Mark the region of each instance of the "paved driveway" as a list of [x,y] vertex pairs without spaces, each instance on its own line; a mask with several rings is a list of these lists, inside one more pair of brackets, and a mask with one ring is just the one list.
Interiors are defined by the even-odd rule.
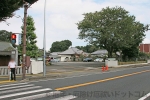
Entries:
[[54,62],[56,63],[52,63],[52,65],[47,67],[47,71],[54,71],[52,72],[61,71],[68,71],[83,70],[92,69],[99,68],[105,64],[102,62]]

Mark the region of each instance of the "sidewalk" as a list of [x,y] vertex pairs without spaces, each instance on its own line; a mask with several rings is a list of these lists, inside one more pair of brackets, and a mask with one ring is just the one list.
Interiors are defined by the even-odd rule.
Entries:
[[[101,68],[97,68],[99,69],[93,69],[85,70],[81,70],[67,71],[47,71],[47,73],[45,77],[43,77],[43,73],[34,75],[26,75],[26,80],[28,81],[35,80],[48,79],[52,78],[50,79],[65,77],[78,75],[83,74],[93,73],[97,72],[101,72]],[[0,84],[6,83],[10,83],[15,81],[9,81],[9,77],[7,76],[0,76]],[[22,76],[21,75],[17,75],[16,78],[17,81],[16,82],[22,81]]]

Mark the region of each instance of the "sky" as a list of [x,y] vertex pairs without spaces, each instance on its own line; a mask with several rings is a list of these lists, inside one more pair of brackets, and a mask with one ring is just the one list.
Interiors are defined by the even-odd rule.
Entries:
[[[90,12],[101,11],[102,8],[120,6],[124,8],[128,11],[129,11],[131,15],[135,15],[136,16],[136,20],[139,21],[144,24],[150,24],[150,4],[149,0],[47,0],[46,7],[46,50],[49,50],[50,47],[53,42],[67,39],[71,41],[72,41],[72,46],[84,46],[88,44],[83,40],[78,39],[78,37],[79,31],[78,31],[76,23],[80,22],[79,21],[83,20],[83,16],[82,14]],[[44,1],[46,0],[39,0],[39,1],[32,5],[28,10],[28,15],[32,16],[34,19],[36,30],[35,32],[37,36],[37,45],[39,48],[43,48],[43,43],[44,23]],[[0,30],[5,30],[10,31],[14,33],[21,33],[21,29],[23,14],[23,8],[21,8],[21,9],[15,12],[15,17],[9,19],[5,22],[1,22],[0,25]],[[149,31],[145,33],[146,35],[145,39],[144,39],[143,43],[150,43],[150,31]],[[17,16],[22,16],[18,19]],[[9,23],[9,26],[6,24]]]

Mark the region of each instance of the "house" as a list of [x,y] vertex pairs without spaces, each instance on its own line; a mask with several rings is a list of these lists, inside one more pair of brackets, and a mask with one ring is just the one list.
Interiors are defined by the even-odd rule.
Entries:
[[83,54],[83,51],[78,49],[74,47],[72,47],[63,52],[57,54],[60,56],[61,56],[60,62],[61,61],[76,61],[77,59],[77,57],[78,59],[80,55]]
[[108,51],[104,49],[100,49],[102,50],[98,50],[92,53],[91,52],[91,56],[96,56],[103,57],[103,56],[108,54]]
[[51,52],[49,56],[52,60],[54,58],[59,59],[60,62],[61,60],[61,56],[58,54],[62,52],[52,52],[52,54]]
[[19,60],[20,58],[20,56],[18,54],[18,50],[12,46],[12,44],[8,42],[0,42],[0,66],[8,66],[8,63],[11,57],[14,57],[12,58],[16,59],[17,66],[20,62]]

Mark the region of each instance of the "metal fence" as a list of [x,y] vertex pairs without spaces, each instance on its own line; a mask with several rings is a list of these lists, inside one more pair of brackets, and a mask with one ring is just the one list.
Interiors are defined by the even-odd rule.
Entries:
[[[0,67],[0,76],[8,76],[10,71],[7,66],[2,66],[4,67]],[[22,73],[22,67],[20,66],[19,65],[16,69],[16,75],[21,75]],[[31,74],[31,68],[30,66],[28,70],[26,70],[26,74]]]

